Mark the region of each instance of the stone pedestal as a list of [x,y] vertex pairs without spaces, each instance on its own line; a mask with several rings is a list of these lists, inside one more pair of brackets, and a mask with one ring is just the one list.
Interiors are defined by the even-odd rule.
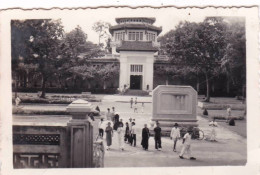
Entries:
[[73,168],[79,168],[92,167],[93,165],[93,127],[91,123],[90,123],[88,119],[88,115],[92,110],[92,105],[88,102],[84,100],[77,100],[68,105],[67,110],[72,115],[72,119],[68,124],[69,131],[70,137],[70,167]]
[[152,131],[157,120],[159,122],[162,129],[162,134],[166,136],[170,134],[171,129],[176,122],[181,126],[185,127],[192,126],[197,126],[197,118],[196,120],[197,112],[197,92],[190,86],[163,85],[161,85],[156,87],[153,91],[153,109],[152,116],[151,129]]

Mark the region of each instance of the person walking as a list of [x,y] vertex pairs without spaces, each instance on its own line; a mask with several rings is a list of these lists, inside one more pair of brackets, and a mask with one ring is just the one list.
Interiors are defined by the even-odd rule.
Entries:
[[144,113],[144,102],[142,102],[142,105],[141,112]]
[[134,113],[138,113],[137,98],[138,97],[136,97],[134,105]]
[[110,108],[107,108],[107,112],[106,116],[107,120],[111,120],[112,118],[112,113],[110,112]]
[[149,129],[147,128],[147,124],[145,124],[143,129],[142,130],[142,140],[141,144],[144,150],[148,150],[149,142],[150,132],[149,134]]
[[155,149],[159,151],[161,151],[162,146],[161,145],[161,130],[159,122],[157,122],[157,125],[154,129],[154,133],[155,145]]
[[129,140],[130,134],[130,130],[128,122],[126,122],[125,133],[124,140],[126,143],[130,143],[130,138]]
[[132,122],[131,135],[131,146],[134,145],[132,146],[136,147],[136,129],[135,122]]
[[180,129],[178,127],[178,123],[175,123],[173,128],[171,129],[170,138],[174,141],[173,150],[175,153],[176,151],[176,146],[177,142],[180,137]]
[[115,116],[116,112],[115,111],[115,107],[112,107],[111,117],[111,121],[115,124]]
[[181,152],[179,156],[179,158],[184,159],[183,155],[184,155],[186,152],[190,160],[196,160],[196,158],[194,157],[192,157],[191,152],[191,135],[193,131],[192,132],[192,128],[189,128],[187,133],[184,135],[182,145],[183,143],[183,146]]
[[112,123],[108,122],[108,125],[105,130],[106,134],[107,149],[108,150],[109,150],[111,145],[112,145],[113,130],[113,128],[112,130],[111,124]]
[[99,131],[99,136],[102,140],[103,138],[104,131],[103,127],[103,123],[104,125],[103,119],[101,119],[98,125]]
[[133,98],[131,98],[130,101],[130,108],[132,108],[133,104]]
[[113,129],[116,130],[117,130],[119,121],[119,113],[115,113],[114,121],[114,125]]
[[117,133],[118,137],[118,141],[119,149],[122,149],[120,150],[124,151],[124,140],[123,142],[124,138],[124,133],[123,129],[124,125],[122,121],[122,119],[120,119],[120,121],[118,123]]
[[216,141],[216,136],[217,134],[215,128],[218,127],[218,123],[214,120],[216,119],[214,117],[213,119],[209,124],[210,127],[211,125],[212,129],[210,135],[210,141]]

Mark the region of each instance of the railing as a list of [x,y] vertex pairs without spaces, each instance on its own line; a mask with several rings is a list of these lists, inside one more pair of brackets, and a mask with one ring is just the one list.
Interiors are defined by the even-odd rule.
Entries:
[[[75,163],[70,154],[71,152],[70,147],[71,149],[72,144],[70,141],[73,136],[70,131],[75,132],[79,131],[79,128],[67,126],[44,126],[22,125],[13,125],[13,164],[14,168],[67,168],[71,167],[71,160],[73,165]],[[87,159],[92,162],[90,167],[104,167],[104,145],[102,140],[96,140],[93,142],[83,136],[83,138],[77,134],[77,136],[72,140],[76,140],[78,144],[83,143],[84,139],[88,140],[87,146],[92,150],[90,154],[94,156],[88,156]],[[93,146],[89,145],[93,143]],[[84,154],[82,151],[80,154]],[[76,150],[75,143],[74,145]],[[89,133],[92,134],[92,132]]]
[[156,55],[155,57],[155,61],[156,60],[168,61],[169,59],[170,58],[166,55]]
[[68,139],[66,126],[27,126],[14,125],[13,128],[13,164],[14,168],[64,168],[68,167],[68,156],[69,150],[66,139]]

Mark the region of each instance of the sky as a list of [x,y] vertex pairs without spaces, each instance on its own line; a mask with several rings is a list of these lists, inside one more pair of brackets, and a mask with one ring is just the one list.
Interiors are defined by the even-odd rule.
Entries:
[[75,11],[75,13],[70,13],[74,15],[62,15],[61,18],[64,28],[65,32],[69,32],[79,25],[82,29],[88,36],[87,40],[97,44],[98,42],[98,34],[92,30],[92,26],[93,26],[95,22],[100,21],[108,22],[112,25],[116,25],[115,18],[124,17],[153,17],[157,19],[154,25],[159,27],[162,26],[162,32],[160,36],[175,28],[175,26],[179,24],[180,21],[184,21],[199,22],[203,21],[207,15],[202,12],[201,14],[189,12],[186,8],[186,10],[169,8],[158,9],[146,8],[133,9],[127,8],[107,8],[105,9],[88,9],[80,11]]

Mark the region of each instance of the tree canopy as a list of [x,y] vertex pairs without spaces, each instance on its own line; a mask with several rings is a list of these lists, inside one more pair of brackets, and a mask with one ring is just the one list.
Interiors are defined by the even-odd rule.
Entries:
[[[240,67],[244,65],[244,61],[240,59],[245,60],[245,56],[244,49],[238,47],[244,47],[245,41],[243,30],[238,24],[232,24],[237,26],[236,27],[232,26],[225,18],[219,17],[207,17],[204,21],[199,23],[189,22],[180,22],[176,29],[169,32],[163,36],[158,39],[161,41],[162,46],[159,52],[161,54],[167,54],[170,58],[172,64],[177,65],[182,65],[187,71],[191,70],[197,72],[204,75],[207,88],[207,95],[206,101],[210,101],[210,80],[221,73],[223,66],[233,66],[233,68],[229,67],[229,70],[234,70],[235,67]],[[240,35],[240,40],[236,40],[237,35]],[[232,48],[238,50],[235,52],[232,51]],[[240,60],[237,57],[239,54]]]

